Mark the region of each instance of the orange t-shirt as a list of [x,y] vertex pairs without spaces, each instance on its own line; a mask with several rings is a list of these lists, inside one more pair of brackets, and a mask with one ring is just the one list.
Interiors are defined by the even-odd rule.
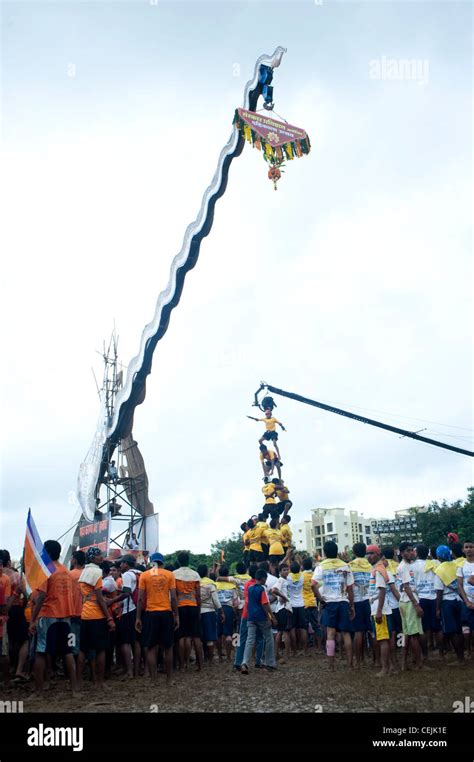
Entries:
[[[83,582],[79,582],[83,598],[83,602],[81,615],[81,619],[86,620],[91,620],[104,619],[106,618],[96,599],[96,593],[92,594],[92,590],[102,590],[102,577],[100,577],[94,586]],[[88,600],[84,600],[88,596],[90,596]]]
[[39,616],[43,617],[64,618],[69,617],[74,615],[74,610],[73,581],[68,570],[64,565],[54,562],[56,568],[55,572],[51,574],[39,588],[46,596],[39,612]]
[[12,606],[23,606],[24,602],[21,593],[22,593],[21,586],[21,574],[13,569],[7,567],[3,569],[3,573],[10,578],[11,586],[11,595],[13,595],[13,599],[11,603]]
[[200,591],[200,576],[194,571],[187,567],[181,567],[173,572],[176,583],[176,591],[178,603],[178,607],[185,606],[192,606],[197,607],[197,596]]
[[172,572],[161,568],[153,568],[142,573],[139,579],[139,590],[144,590],[146,594],[146,602],[145,611],[171,611],[170,590],[176,589],[176,581]]
[[5,570],[3,570],[3,573],[0,573],[0,585],[3,589],[4,594],[5,598],[5,602],[7,602],[7,599],[11,596],[12,590],[11,582],[10,577],[5,574]]
[[74,608],[74,612],[73,616],[80,617],[82,612],[82,605],[83,605],[81,589],[79,585],[79,578],[82,572],[82,569],[74,569],[69,571],[69,575],[70,575],[73,581],[73,592]]

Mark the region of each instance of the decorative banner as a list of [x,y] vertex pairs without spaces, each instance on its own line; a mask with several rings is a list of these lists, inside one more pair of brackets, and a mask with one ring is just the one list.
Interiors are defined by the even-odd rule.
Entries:
[[233,123],[241,133],[246,140],[259,150],[263,151],[264,159],[270,163],[280,165],[285,159],[292,160],[295,156],[299,157],[309,153],[311,147],[309,138],[304,130],[284,122],[278,121],[266,114],[254,112],[239,108],[235,112]]
[[96,546],[100,548],[106,556],[108,551],[109,537],[109,518],[97,522],[93,522],[82,524],[79,528],[79,549],[85,552],[90,547]]

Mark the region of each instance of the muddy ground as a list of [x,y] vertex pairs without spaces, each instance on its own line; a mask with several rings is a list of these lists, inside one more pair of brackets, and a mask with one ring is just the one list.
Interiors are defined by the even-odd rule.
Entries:
[[377,670],[371,665],[363,666],[359,671],[348,670],[344,662],[337,660],[335,673],[329,673],[326,656],[312,654],[306,657],[294,657],[284,664],[274,673],[252,669],[247,677],[233,671],[230,664],[215,662],[212,667],[206,666],[201,674],[197,674],[192,666],[187,673],[175,673],[173,686],[166,689],[164,675],[160,674],[156,685],[152,687],[147,676],[124,682],[114,675],[107,683],[107,689],[100,694],[87,681],[80,699],[72,697],[63,678],[55,678],[43,699],[33,697],[31,684],[2,691],[4,698],[23,701],[24,712],[74,712],[81,711],[95,713],[126,712],[264,712],[385,712],[417,713],[430,712],[453,713],[453,702],[474,696],[474,659],[469,660],[464,667],[457,665],[452,655],[448,655],[445,664],[433,655],[429,670],[398,673],[383,679],[375,677]]

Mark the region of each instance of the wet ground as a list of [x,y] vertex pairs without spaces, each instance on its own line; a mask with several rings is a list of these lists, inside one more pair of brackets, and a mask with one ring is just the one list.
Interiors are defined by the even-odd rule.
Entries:
[[164,675],[160,674],[154,687],[146,676],[124,682],[114,675],[106,684],[106,689],[99,694],[87,681],[80,697],[72,697],[67,684],[62,677],[54,679],[43,699],[32,697],[32,685],[14,686],[9,692],[0,690],[5,699],[23,701],[24,712],[75,712],[80,711],[96,713],[125,712],[281,712],[400,712],[407,713],[440,712],[453,713],[453,703],[474,695],[474,658],[468,661],[460,667],[449,653],[444,664],[434,655],[427,670],[398,673],[382,678],[375,677],[377,670],[371,665],[364,666],[358,671],[348,669],[345,663],[338,658],[335,671],[330,673],[325,655],[312,655],[304,657],[295,657],[280,666],[275,673],[251,668],[248,676],[233,672],[230,664],[216,662],[198,674],[192,666],[188,672],[173,674],[174,685],[166,689]]

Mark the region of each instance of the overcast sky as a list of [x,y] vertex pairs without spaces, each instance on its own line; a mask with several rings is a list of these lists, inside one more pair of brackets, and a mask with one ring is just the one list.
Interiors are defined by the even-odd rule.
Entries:
[[[199,265],[187,276],[182,299],[155,354],[145,402],[136,410],[134,432],[148,468],[151,499],[160,515],[160,550],[186,547],[200,553],[233,531],[262,504],[257,441],[263,426],[246,419],[260,381],[341,406],[472,450],[472,234],[471,7],[469,3],[279,2],[2,2],[2,36],[4,168],[2,302],[3,315],[1,545],[19,555],[29,506],[43,540],[59,536],[72,523],[77,472],[93,438],[99,408],[91,367],[102,377],[99,351],[116,323],[124,365],[135,355],[188,223],[194,220],[257,57],[282,45],[289,49],[274,77],[276,113],[308,132],[313,146],[310,156],[290,163],[275,194],[262,156],[248,146],[232,165],[226,195],[217,203],[214,227],[202,244]],[[463,498],[472,480],[472,460],[281,398],[275,413],[289,431],[280,435],[284,474],[294,500],[293,521],[304,521],[314,507],[344,506],[375,518],[434,500]],[[401,78],[400,59],[415,59],[414,76]]]

